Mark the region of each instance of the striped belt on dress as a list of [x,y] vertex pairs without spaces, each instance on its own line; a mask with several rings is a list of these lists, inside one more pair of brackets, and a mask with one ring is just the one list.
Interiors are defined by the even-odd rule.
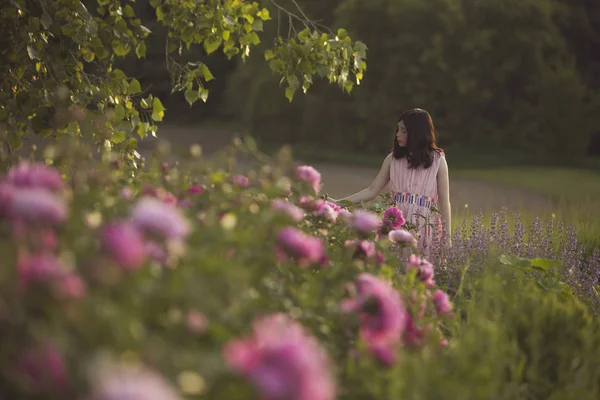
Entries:
[[406,203],[428,208],[431,209],[432,205],[437,208],[437,197],[433,198],[426,196],[413,193],[403,192],[395,192],[393,196],[395,203]]

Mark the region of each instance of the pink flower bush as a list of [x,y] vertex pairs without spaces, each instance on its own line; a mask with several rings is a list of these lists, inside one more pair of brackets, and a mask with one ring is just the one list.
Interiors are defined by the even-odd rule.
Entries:
[[68,213],[66,205],[60,197],[44,188],[11,188],[3,187],[1,196],[4,202],[2,209],[3,213],[10,219],[20,221],[28,224],[43,225],[56,225],[62,223],[67,217]]
[[143,236],[133,224],[128,222],[115,222],[106,225],[101,232],[101,244],[104,251],[111,256],[120,267],[126,270],[132,270],[140,268],[143,264],[146,256],[145,249],[145,245]]
[[55,390],[65,389],[68,383],[67,367],[61,352],[54,344],[48,342],[29,349],[20,355],[17,363],[19,371],[29,383],[30,387],[37,391],[50,389]]
[[417,275],[426,285],[430,287],[435,285],[434,276],[434,266],[425,259],[412,254],[409,258],[409,261],[407,267],[409,269],[417,269]]
[[135,204],[131,214],[133,223],[138,229],[165,239],[182,239],[190,233],[191,228],[189,223],[180,210],[173,206],[151,197],[143,197]]
[[417,241],[415,237],[408,231],[403,229],[396,229],[389,232],[388,237],[390,241],[395,244],[402,243],[406,244],[413,247],[417,245]]
[[406,221],[401,210],[397,206],[392,206],[387,208],[383,216],[381,225],[379,233],[384,235],[389,233],[391,231],[399,228],[404,225]]
[[297,178],[304,182],[308,184],[314,189],[315,193],[319,193],[321,188],[321,174],[314,168],[310,166],[305,165],[301,165],[296,167],[296,174]]
[[258,320],[254,324],[253,335],[249,338],[233,340],[227,344],[224,350],[224,357],[228,366],[248,379],[258,391],[261,399],[268,400],[335,400],[336,389],[327,355],[316,340],[307,334],[301,326],[283,314],[275,314]]
[[279,231],[277,235],[277,242],[276,253],[282,261],[288,258],[296,260],[301,267],[306,267],[311,264],[324,263],[326,257],[322,239],[311,236],[306,234],[300,230],[292,227],[286,227]]
[[17,187],[24,188],[33,188],[44,189],[56,192],[63,190],[64,184],[62,177],[54,168],[42,163],[37,163],[21,162],[21,163],[13,167],[8,171],[7,182]]
[[296,222],[299,222],[303,220],[305,214],[303,210],[292,203],[288,201],[281,199],[274,199],[271,203],[271,208],[276,211],[280,212],[287,215]]
[[345,312],[355,312],[359,314],[361,322],[360,329],[360,336],[365,342],[372,355],[385,365],[391,365],[395,360],[396,346],[400,341],[407,324],[407,312],[401,300],[398,292],[387,282],[377,277],[367,273],[361,273],[355,283],[356,294],[353,298],[344,300],[341,304],[341,310]]
[[377,215],[369,211],[363,210],[358,210],[354,212],[351,220],[351,224],[355,230],[362,234],[367,235],[372,233],[381,226],[381,221]]

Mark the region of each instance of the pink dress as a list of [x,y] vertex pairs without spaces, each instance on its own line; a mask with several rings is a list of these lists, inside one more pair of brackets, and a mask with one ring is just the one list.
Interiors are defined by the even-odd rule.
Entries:
[[417,226],[419,241],[419,248],[423,256],[432,262],[435,257],[435,251],[441,241],[443,231],[441,215],[437,212],[431,212],[432,205],[438,208],[438,195],[437,178],[441,157],[445,157],[443,153],[435,153],[432,165],[428,168],[421,167],[414,169],[410,169],[406,158],[398,159],[392,158],[390,169],[390,178],[389,189],[398,207],[403,213],[406,221]]

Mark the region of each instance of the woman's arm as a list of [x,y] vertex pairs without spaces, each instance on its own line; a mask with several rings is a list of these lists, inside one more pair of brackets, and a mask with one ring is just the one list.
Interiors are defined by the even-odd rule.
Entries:
[[446,237],[445,238],[448,244],[451,244],[450,240],[451,236],[451,209],[449,189],[449,179],[448,166],[445,157],[441,156],[440,164],[437,176],[438,194],[439,207],[442,217]]
[[390,179],[390,168],[392,157],[391,152],[385,159],[377,176],[374,180],[369,186],[369,187],[361,191],[336,201],[349,201],[353,203],[358,203],[366,201],[370,201],[374,199],[381,191],[386,186]]

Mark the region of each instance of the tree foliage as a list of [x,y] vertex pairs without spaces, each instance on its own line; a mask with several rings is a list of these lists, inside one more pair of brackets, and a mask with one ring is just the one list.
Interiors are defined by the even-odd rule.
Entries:
[[[379,0],[367,2],[355,0],[341,0],[329,3],[335,10],[334,25],[349,26],[351,34],[369,44],[369,74],[351,97],[341,96],[324,86],[314,90],[291,108],[274,97],[272,87],[265,78],[269,74],[256,59],[250,68],[239,69],[231,87],[256,86],[246,97],[229,101],[246,123],[254,127],[254,134],[263,135],[264,131],[275,131],[283,141],[303,140],[358,151],[384,152],[389,149],[397,116],[402,110],[412,107],[423,107],[431,112],[444,145],[476,144],[491,147],[515,148],[544,155],[571,155],[576,157],[583,153],[588,135],[599,125],[594,110],[598,98],[589,78],[578,66],[588,64],[584,52],[576,52],[571,40],[575,36],[575,19],[586,15],[554,0],[492,0],[483,2],[475,0],[449,1]],[[570,37],[564,32],[571,26]]]
[[[136,136],[143,137],[150,133],[155,134],[157,123],[163,120],[166,109],[161,100],[115,65],[128,57],[144,58],[153,39],[152,32],[137,15],[134,1],[101,0],[84,2],[77,0],[11,0],[0,8],[0,30],[3,60],[0,64],[0,132],[10,148],[19,148],[24,137],[31,134],[59,137],[66,134],[88,138],[107,147],[120,144],[126,150],[135,148]],[[258,3],[239,0],[150,0],[154,20],[166,35],[164,59],[171,76],[172,92],[181,92],[190,105],[199,100],[206,101],[210,92],[205,84],[216,77],[205,61],[184,61],[197,54],[205,56],[221,52],[229,59],[238,57],[244,60],[249,56],[252,48],[260,43],[264,24],[272,20],[270,8],[286,13],[305,29],[290,29],[286,37],[278,35],[264,53],[264,58],[285,84],[285,95],[290,101],[299,88],[306,92],[317,76],[336,83],[348,93],[361,78],[366,68],[366,46],[360,42],[354,42],[342,28],[335,33],[327,31],[304,16],[299,8],[301,18],[272,1],[267,9]],[[68,118],[57,113],[57,104],[68,105],[72,117],[88,112],[102,117],[95,123],[83,123],[84,118]]]

